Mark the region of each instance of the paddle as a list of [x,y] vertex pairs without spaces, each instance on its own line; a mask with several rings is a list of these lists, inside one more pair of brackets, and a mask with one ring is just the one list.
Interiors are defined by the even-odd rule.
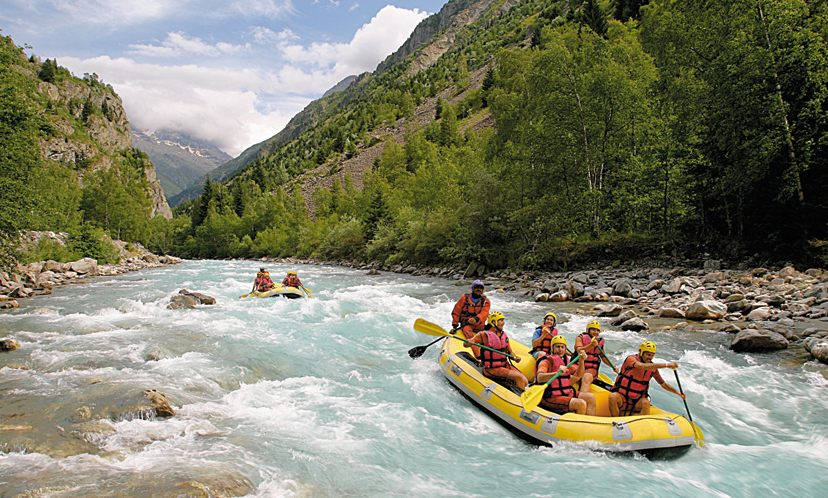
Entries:
[[308,298],[312,298],[312,296],[310,294],[313,292],[307,289],[300,283],[301,284],[299,284],[302,289],[303,290],[304,290]]
[[[443,337],[451,337],[462,341],[468,343],[468,339],[461,338],[446,331],[438,325],[427,321],[423,319],[419,318],[415,321],[413,328],[419,332],[434,336]],[[476,347],[499,353],[508,358],[513,359],[518,359],[513,356],[504,353],[496,349],[477,344],[474,344]]]
[[605,359],[609,362],[610,366],[614,371],[616,368],[611,361],[604,352],[601,347],[596,344],[595,346],[604,358]]
[[[523,406],[525,411],[530,412],[536,408],[542,399],[544,391],[549,384],[563,373],[559,371],[543,385],[536,385],[530,387],[521,394],[521,403]],[[567,369],[576,362],[582,356],[579,353],[566,367]]]
[[[697,443],[701,446],[704,442],[700,439],[696,430],[696,426],[692,419],[686,400],[687,399],[683,399],[684,404],[688,418],[690,422],[694,432],[694,438]],[[681,386],[677,370],[673,370],[674,372],[679,391],[684,396],[684,392]]]
[[409,356],[413,359],[416,359],[422,356],[427,349],[427,348],[436,343],[445,339],[441,337],[424,346],[418,346],[413,348],[408,351]]

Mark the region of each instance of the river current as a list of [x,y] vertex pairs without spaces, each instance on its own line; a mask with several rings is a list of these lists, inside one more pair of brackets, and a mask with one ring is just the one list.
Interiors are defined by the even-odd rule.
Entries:
[[[524,442],[469,402],[444,379],[436,360],[440,344],[430,347],[420,359],[410,359],[406,351],[435,339],[412,330],[417,317],[448,327],[454,301],[469,289],[452,281],[386,273],[369,277],[362,271],[329,266],[268,265],[275,281],[293,269],[313,293],[313,299],[238,299],[250,290],[259,262],[187,261],[181,264],[58,288],[52,295],[25,300],[17,310],[0,315],[0,337],[16,338],[23,347],[0,355],[0,496],[98,497],[103,496],[169,496],[201,490],[204,496],[301,497],[454,496],[644,496],[715,497],[824,496],[828,449],[828,385],[821,368],[799,348],[772,354],[737,354],[727,349],[732,335],[714,330],[695,332],[673,331],[641,333],[613,330],[603,318],[607,354],[617,366],[645,338],[658,343],[657,361],[677,361],[691,414],[706,436],[707,446],[666,461],[606,454],[575,443],[543,448]],[[558,313],[560,331],[571,343],[593,317],[577,313],[575,304],[536,303],[516,293],[492,294],[492,308],[504,311],[509,337],[527,344],[546,310]],[[165,393],[177,414],[169,419],[118,411],[141,399],[145,388]],[[174,311],[166,308],[172,295],[184,288],[216,297],[217,305]],[[676,413],[685,413],[682,401],[654,384],[651,390],[653,404]],[[664,370],[664,379],[676,386],[672,371]]]

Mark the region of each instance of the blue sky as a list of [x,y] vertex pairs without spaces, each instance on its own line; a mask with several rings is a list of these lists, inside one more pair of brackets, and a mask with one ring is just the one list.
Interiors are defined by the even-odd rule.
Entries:
[[32,45],[30,52],[44,59],[55,58],[77,76],[93,72],[113,87],[123,100],[131,124],[142,131],[173,130],[206,140],[235,156],[249,146],[274,135],[302,108],[348,75],[374,70],[377,64],[404,42],[419,22],[442,7],[444,0],[395,0],[393,4],[375,0],[321,0],[301,2],[289,0],[1,0],[0,5],[0,30],[20,45]]

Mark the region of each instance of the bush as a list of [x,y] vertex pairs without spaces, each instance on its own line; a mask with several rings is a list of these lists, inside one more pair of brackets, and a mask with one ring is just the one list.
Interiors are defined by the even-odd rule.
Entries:
[[116,264],[119,260],[119,252],[112,243],[111,239],[100,229],[95,228],[85,223],[77,232],[70,234],[71,238],[69,243],[69,247],[73,253],[80,254],[80,257],[88,257],[97,260],[99,264]]
[[42,261],[51,260],[62,262],[67,262],[76,261],[84,257],[78,252],[73,250],[66,246],[62,245],[48,237],[44,237],[38,241],[36,246],[25,249],[20,253],[18,259],[20,263],[25,264]]

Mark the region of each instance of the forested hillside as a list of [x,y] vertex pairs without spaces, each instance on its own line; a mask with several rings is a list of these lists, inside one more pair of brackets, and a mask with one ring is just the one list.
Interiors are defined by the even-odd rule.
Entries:
[[205,257],[295,256],[371,259],[383,262],[462,263],[476,259],[492,267],[554,267],[626,250],[628,257],[685,247],[734,259],[757,253],[768,258],[821,262],[826,231],[826,92],[828,20],[823,2],[749,0],[745,2],[596,2],[526,0],[518,2],[464,2],[465,9],[487,8],[473,23],[446,28],[409,57],[315,103],[317,125],[261,157],[224,184],[209,183],[200,199],[182,205],[177,215],[190,223],[171,243],[181,254]]
[[[111,245],[105,242],[108,237],[129,241],[150,242],[153,232],[151,220],[156,214],[164,228],[171,214],[153,166],[144,153],[130,147],[130,128],[119,97],[94,74],[76,78],[54,60],[29,57],[8,37],[0,37],[0,193],[0,266],[7,266],[15,260],[41,259],[70,260],[89,255],[103,262],[118,258]],[[73,237],[69,247],[53,246],[46,237],[41,247],[31,248],[29,253],[18,253],[18,235],[21,230],[45,230],[69,232]]]

